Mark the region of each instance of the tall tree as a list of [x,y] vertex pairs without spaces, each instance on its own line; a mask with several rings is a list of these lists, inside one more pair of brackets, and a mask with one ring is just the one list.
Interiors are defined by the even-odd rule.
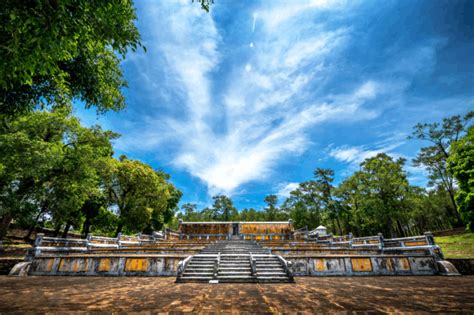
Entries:
[[449,169],[456,179],[459,187],[455,197],[459,212],[466,226],[472,231],[474,231],[474,126],[471,126],[465,136],[452,144],[451,150],[451,154],[448,160],[449,164]]
[[116,1],[64,0],[32,1],[3,0],[0,9],[2,20],[0,28],[0,37],[2,41],[0,48],[0,113],[11,115],[33,109],[39,104],[64,104],[76,98],[81,99],[87,107],[95,106],[99,111],[123,109],[125,105],[121,90],[128,84],[122,77],[120,62],[125,56],[128,50],[136,50],[140,45],[140,36],[135,25],[136,17],[132,0]]
[[219,195],[213,197],[214,202],[212,207],[214,210],[215,215],[214,213],[215,218],[213,219],[219,219],[225,221],[230,221],[236,218],[237,218],[238,214],[237,210],[234,206],[232,200],[228,197],[224,195]]
[[129,159],[123,156],[118,160],[112,160],[104,169],[104,175],[106,187],[112,207],[116,207],[119,215],[119,219],[116,234],[121,233],[124,227],[131,232],[136,232],[141,231],[151,224],[153,212],[163,213],[168,207],[167,203],[170,198],[169,186],[161,172],[154,171],[150,166],[138,161]]
[[404,234],[404,230],[402,224],[402,220],[404,212],[407,208],[406,202],[409,189],[409,185],[406,174],[403,168],[405,161],[402,157],[394,161],[391,157],[384,153],[381,153],[376,156],[365,160],[361,165],[360,178],[361,182],[360,189],[364,196],[364,204],[367,214],[371,215],[376,221],[380,223],[380,229],[387,235],[395,236]]
[[330,169],[317,168],[314,172],[315,181],[317,184],[317,189],[319,192],[319,198],[326,214],[328,216],[329,220],[333,222],[334,230],[337,228],[339,232],[339,234],[343,234],[340,221],[339,214],[340,208],[339,204],[335,198],[333,197],[335,188],[332,184],[334,180],[334,171]]
[[64,140],[66,133],[77,128],[78,121],[70,118],[69,112],[61,109],[51,112],[37,112],[22,116],[12,120],[6,125],[0,126],[0,217],[2,218],[0,226],[0,240],[4,238],[12,220],[28,215],[24,210],[40,207],[44,213],[48,207],[46,201],[43,197],[55,168],[59,166],[64,156]]
[[455,220],[457,226],[462,226],[462,220],[457,210],[457,206],[455,198],[455,187],[454,178],[447,168],[447,161],[450,156],[450,148],[464,133],[470,121],[474,116],[474,110],[462,117],[458,115],[443,119],[442,123],[433,123],[417,124],[414,128],[413,134],[411,138],[414,138],[430,142],[431,145],[423,148],[413,162],[415,166],[423,166],[429,171],[429,185],[442,187],[449,195],[452,205],[451,210],[451,215]]
[[277,220],[278,212],[279,210],[277,206],[278,201],[278,197],[275,195],[269,195],[264,198],[264,200],[267,206],[265,207],[266,219],[266,220],[270,221],[274,221]]

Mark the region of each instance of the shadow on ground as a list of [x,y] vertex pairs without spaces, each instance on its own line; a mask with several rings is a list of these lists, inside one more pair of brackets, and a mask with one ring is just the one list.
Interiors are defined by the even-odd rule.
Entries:
[[450,278],[434,276],[418,277],[328,277],[297,278],[295,284],[174,284],[175,278],[117,277],[16,277],[0,276],[0,312],[51,311],[128,311],[211,312],[299,312],[330,311],[374,311],[383,312],[408,311],[445,312],[474,311],[474,276],[454,277]]

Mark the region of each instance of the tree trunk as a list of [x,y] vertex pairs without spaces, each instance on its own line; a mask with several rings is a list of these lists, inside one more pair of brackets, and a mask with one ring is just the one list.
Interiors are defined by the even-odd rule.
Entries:
[[406,235],[402,225],[400,221],[398,220],[396,220],[396,221],[398,228],[401,237],[405,237]]
[[68,233],[70,228],[72,224],[70,221],[67,221],[65,228],[63,232],[63,233],[62,237],[65,238],[67,238]]
[[86,217],[86,218],[84,222],[82,230],[82,234],[85,239],[89,233],[91,224],[90,223],[90,219]]
[[38,221],[40,217],[41,213],[39,214],[38,214],[34,221],[34,222],[31,226],[27,234],[24,238],[25,241],[30,241],[30,238],[34,231],[36,227]]
[[0,223],[0,241],[4,241],[3,240],[6,236],[10,225],[13,219],[12,215],[10,213],[6,213],[3,217],[1,222]]
[[340,221],[338,217],[339,216],[336,216],[336,220],[339,231],[339,232],[341,236],[344,235],[341,227]]
[[453,206],[452,214],[453,214],[456,220],[455,227],[460,227],[464,226],[460,215],[457,209],[457,205],[454,196],[454,192],[453,194],[452,190],[448,189],[448,193],[452,204]]
[[55,227],[54,233],[54,237],[58,237],[59,233],[60,233],[61,225],[60,223],[57,223]]
[[117,227],[117,228],[116,232],[115,237],[118,237],[119,233],[121,233],[123,228],[123,223],[119,223]]
[[46,207],[43,207],[35,219],[34,222],[30,228],[28,234],[23,238],[28,241],[29,241],[31,236],[35,229],[41,215],[46,211]]

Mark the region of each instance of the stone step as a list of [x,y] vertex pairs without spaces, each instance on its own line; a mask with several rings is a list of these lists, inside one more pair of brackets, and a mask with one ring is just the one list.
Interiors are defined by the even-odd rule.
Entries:
[[218,278],[219,280],[224,279],[250,279],[254,278],[250,275],[218,275]]
[[261,272],[257,271],[257,276],[285,276],[286,278],[287,274],[283,271],[279,272]]
[[191,272],[187,271],[183,273],[184,278],[185,277],[189,276],[194,277],[212,277],[213,275],[213,273],[211,272],[205,272],[207,273],[199,272]]
[[208,280],[206,281],[211,280],[214,278],[211,276],[184,276],[180,278],[182,279],[180,280]]
[[259,279],[266,280],[282,280],[289,281],[289,278],[286,276],[257,276],[258,279],[261,280]]

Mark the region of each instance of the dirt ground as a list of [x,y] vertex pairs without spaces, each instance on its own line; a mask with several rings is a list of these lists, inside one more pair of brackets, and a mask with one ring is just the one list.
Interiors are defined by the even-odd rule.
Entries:
[[145,314],[159,312],[190,312],[207,313],[211,312],[234,313],[274,313],[354,311],[398,312],[417,311],[432,312],[474,312],[474,276],[450,277],[427,276],[423,277],[331,277],[296,278],[296,284],[174,284],[175,278],[113,277],[14,277],[0,276],[0,313],[51,312],[85,311],[124,312],[141,312]]

